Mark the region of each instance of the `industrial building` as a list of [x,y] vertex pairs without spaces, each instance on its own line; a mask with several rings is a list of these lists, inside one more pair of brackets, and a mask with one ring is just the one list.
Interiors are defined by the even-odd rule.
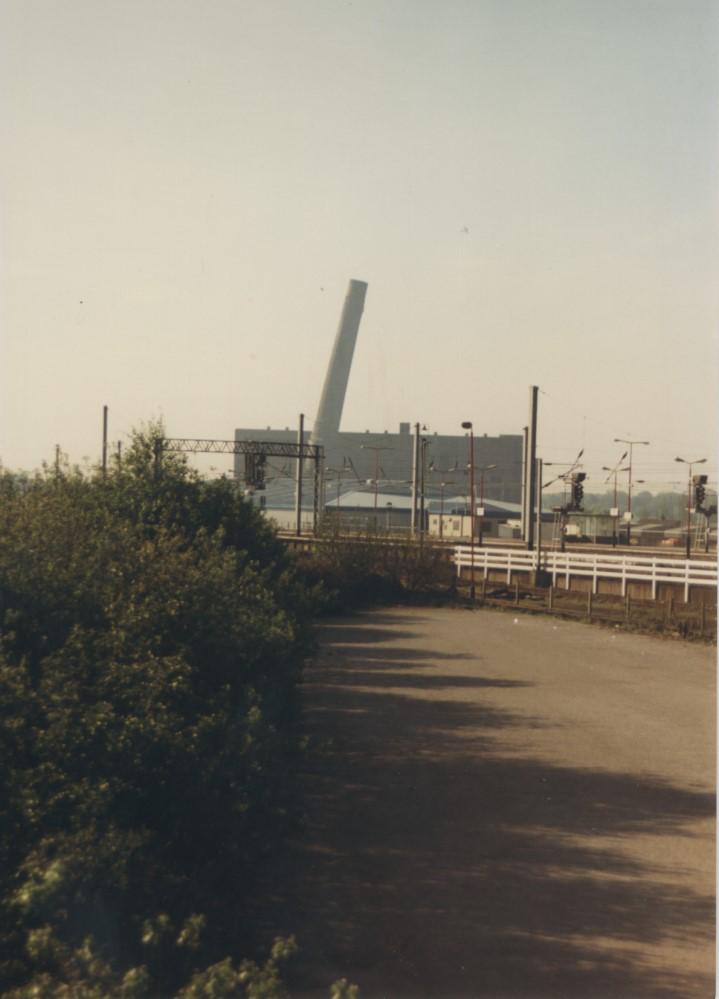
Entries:
[[[366,490],[372,494],[379,485],[385,491],[389,488],[397,495],[409,495],[413,476],[415,429],[409,422],[400,423],[397,432],[341,431],[340,424],[367,287],[365,282],[352,280],[349,285],[332,351],[314,424],[305,439],[324,448],[323,472],[326,503],[335,502],[346,493]],[[475,479],[485,498],[517,505],[521,502],[523,436],[519,434],[492,436],[475,432],[474,445]],[[420,443],[419,451],[426,498],[436,500],[443,494],[466,497],[469,491],[469,438],[467,432],[455,435],[438,434],[419,427]],[[255,501],[269,512],[290,511],[294,505],[295,461],[267,461],[264,488],[255,492]],[[298,441],[298,430],[293,428],[278,429],[254,427],[236,429],[235,440],[292,443]],[[241,481],[245,478],[244,456],[236,455],[235,475]],[[308,480],[313,470],[306,469]]]

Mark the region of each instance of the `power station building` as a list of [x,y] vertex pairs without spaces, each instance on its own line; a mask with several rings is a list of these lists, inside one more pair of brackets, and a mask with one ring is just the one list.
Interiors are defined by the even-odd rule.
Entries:
[[[413,472],[414,429],[408,422],[399,424],[398,432],[340,432],[340,424],[367,287],[365,282],[352,280],[349,285],[332,351],[314,424],[305,439],[324,448],[324,474],[327,501],[359,489],[390,491],[400,495],[410,493]],[[474,438],[475,479],[478,487],[482,478],[484,497],[514,504],[521,503],[523,438],[521,434],[490,436],[479,433]],[[442,493],[448,497],[465,498],[469,491],[469,434],[443,435],[420,430],[425,493],[428,498]],[[265,489],[257,494],[257,502],[269,511],[291,509],[294,503],[295,460],[268,459],[265,469]],[[267,428],[237,428],[235,440],[297,443],[299,431],[289,428],[280,430]],[[243,455],[236,455],[235,474],[240,481],[244,478]]]

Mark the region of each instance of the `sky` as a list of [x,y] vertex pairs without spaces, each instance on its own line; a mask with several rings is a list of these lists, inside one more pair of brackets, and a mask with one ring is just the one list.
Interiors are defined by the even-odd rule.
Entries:
[[296,426],[301,411],[312,425],[348,280],[355,277],[369,285],[342,422],[344,430],[397,430],[400,420],[452,434],[468,419],[479,433],[519,433],[528,421],[529,385],[539,385],[539,453],[547,462],[571,461],[583,447],[588,491],[598,491],[624,448],[614,437],[651,441],[634,449],[635,476],[649,489],[683,488],[687,470],[673,459],[706,457],[711,484],[717,469],[717,347],[719,236],[719,2],[713,0],[209,0],[5,0],[0,9],[0,456],[5,468],[36,468],[60,446],[72,462],[99,460],[103,404],[109,407],[110,441],[127,441],[132,429],[160,417],[169,436],[232,438],[235,427]]

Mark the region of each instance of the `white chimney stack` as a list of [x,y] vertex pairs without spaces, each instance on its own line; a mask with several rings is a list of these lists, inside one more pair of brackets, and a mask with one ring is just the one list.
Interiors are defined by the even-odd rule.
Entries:
[[354,351],[367,289],[367,283],[359,280],[350,280],[325,380],[312,434],[313,443],[328,446],[338,434]]

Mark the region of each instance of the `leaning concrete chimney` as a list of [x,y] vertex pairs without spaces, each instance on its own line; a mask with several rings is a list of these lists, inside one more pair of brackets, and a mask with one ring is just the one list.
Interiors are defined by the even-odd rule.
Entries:
[[325,380],[311,438],[315,444],[330,445],[339,431],[340,423],[355,345],[367,289],[367,282],[350,280]]

